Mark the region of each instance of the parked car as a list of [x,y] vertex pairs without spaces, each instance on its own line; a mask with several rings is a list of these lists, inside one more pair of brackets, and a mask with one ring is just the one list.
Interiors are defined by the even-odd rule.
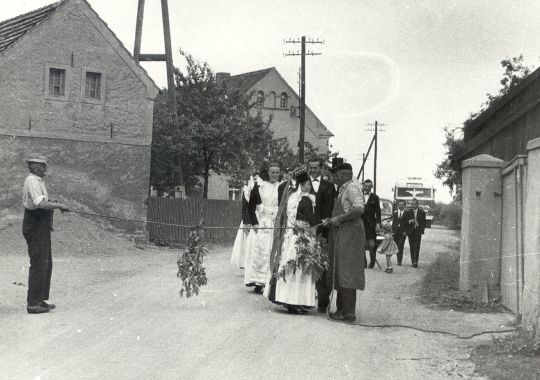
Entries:
[[[390,199],[384,198],[380,198],[381,220],[382,222],[386,221],[387,223],[389,220],[391,224],[391,222],[393,211],[393,201]],[[381,230],[377,232],[376,240],[375,245],[376,243],[376,247],[381,243],[384,238],[384,237]]]

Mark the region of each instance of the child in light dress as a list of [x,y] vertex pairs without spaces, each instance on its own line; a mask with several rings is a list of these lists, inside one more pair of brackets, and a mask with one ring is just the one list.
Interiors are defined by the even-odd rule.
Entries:
[[391,261],[391,257],[398,252],[398,248],[393,238],[391,224],[387,222],[383,222],[382,226],[382,230],[384,234],[384,240],[380,244],[377,249],[377,253],[386,256],[387,267],[385,271],[387,273],[393,273],[392,263]]

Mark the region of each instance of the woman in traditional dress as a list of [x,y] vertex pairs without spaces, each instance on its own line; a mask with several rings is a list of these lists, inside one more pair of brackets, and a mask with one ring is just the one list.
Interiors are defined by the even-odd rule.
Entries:
[[[310,228],[322,222],[314,213],[315,196],[310,194],[311,188],[310,180],[305,168],[299,172],[294,172],[296,186],[289,193],[286,206],[286,218],[284,223],[288,228],[283,233],[283,241],[281,246],[278,269],[269,275],[267,286],[265,290],[265,295],[270,301],[285,306],[291,314],[305,314],[308,309],[316,306],[316,280],[312,263],[318,259],[322,259],[321,248],[315,237],[315,230]],[[310,255],[310,264],[306,264],[306,254]],[[318,261],[317,265],[322,266],[322,262]],[[308,269],[307,265],[312,265]]]
[[231,264],[235,265],[240,269],[244,268],[245,262],[245,252],[248,247],[248,238],[252,224],[253,226],[258,224],[254,209],[249,205],[250,193],[254,186],[255,182],[253,176],[247,181],[245,181],[242,192],[242,218],[233,247],[231,258]]
[[262,174],[251,192],[249,203],[251,207],[256,206],[256,213],[258,225],[252,225],[252,239],[248,238],[249,242],[249,249],[246,250],[244,281],[245,285],[254,287],[256,293],[261,294],[265,285],[267,274],[269,267],[270,253],[272,246],[274,221],[278,208],[278,192],[280,172],[280,168],[278,164],[273,163],[268,166],[268,176],[266,180]]

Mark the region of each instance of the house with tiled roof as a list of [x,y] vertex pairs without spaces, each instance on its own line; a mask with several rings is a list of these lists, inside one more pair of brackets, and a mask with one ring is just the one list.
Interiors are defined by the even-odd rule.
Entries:
[[[292,150],[298,150],[300,115],[299,108],[300,98],[296,91],[285,80],[275,67],[231,76],[227,73],[216,73],[216,80],[230,89],[237,89],[247,94],[251,94],[256,105],[255,112],[260,111],[265,120],[272,119],[270,126],[276,138],[286,138]],[[317,149],[320,154],[326,154],[329,150],[329,140],[333,135],[324,124],[310,108],[306,105],[305,141]]]
[[11,19],[0,21],[0,157],[2,161],[0,176],[9,182],[9,188],[0,194],[0,208],[10,207],[20,202],[20,186],[26,173],[24,160],[30,153],[46,155],[52,169],[48,180],[49,192],[82,208],[117,216],[145,218],[144,203],[149,187],[150,158],[154,101],[159,91],[158,87],[86,0],[62,0]]

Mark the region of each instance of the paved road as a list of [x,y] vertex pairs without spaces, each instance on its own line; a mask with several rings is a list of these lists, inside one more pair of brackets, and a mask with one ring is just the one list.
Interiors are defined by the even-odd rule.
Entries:
[[[468,357],[469,348],[476,343],[487,340],[490,336],[466,340],[401,328],[373,328],[335,323],[314,312],[305,316],[290,315],[242,285],[242,272],[228,264],[230,247],[213,247],[207,259],[208,285],[199,297],[179,299],[176,275],[176,252],[165,248],[136,248],[132,242],[100,229],[94,224],[74,216],[56,220],[54,276],[52,294],[59,309],[46,315],[26,315],[24,308],[26,287],[11,284],[15,282],[27,283],[27,259],[17,223],[0,230],[0,241],[7,242],[0,252],[0,378],[11,379],[314,379],[411,379],[466,378],[472,376],[474,368]],[[419,303],[416,294],[419,279],[425,272],[425,264],[446,250],[445,245],[458,243],[458,236],[442,228],[427,230],[423,244],[419,269],[410,268],[408,260],[391,275],[372,269],[367,275],[367,289],[358,297],[358,319],[359,323],[398,323],[430,329],[442,329],[462,334],[470,334],[487,328],[495,329],[511,318],[507,315],[476,315],[430,309]]]

